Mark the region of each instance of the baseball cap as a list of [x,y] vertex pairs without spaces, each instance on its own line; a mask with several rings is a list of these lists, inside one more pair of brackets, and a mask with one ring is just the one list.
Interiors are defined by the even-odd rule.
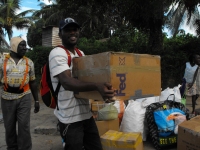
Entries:
[[65,19],[60,21],[59,28],[61,30],[65,27],[71,24],[73,24],[79,28],[80,28],[80,25],[72,18],[67,18]]

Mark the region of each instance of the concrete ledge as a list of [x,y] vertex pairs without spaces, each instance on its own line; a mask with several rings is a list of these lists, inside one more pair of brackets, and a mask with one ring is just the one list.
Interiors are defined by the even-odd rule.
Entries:
[[55,135],[56,134],[60,134],[58,130],[57,132],[57,125],[58,121],[56,117],[52,115],[49,115],[45,121],[41,124],[40,125],[35,127],[34,129],[34,133],[39,134],[51,134]]
[[45,135],[53,134],[56,135],[54,134],[59,134],[59,132],[58,132],[56,127],[48,126],[44,125],[46,126],[42,125],[41,126],[37,126],[34,130],[34,133],[39,134],[47,134]]

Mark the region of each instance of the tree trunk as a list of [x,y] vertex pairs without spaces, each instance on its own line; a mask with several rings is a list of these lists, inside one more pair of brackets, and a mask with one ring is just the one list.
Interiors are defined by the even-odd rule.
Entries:
[[[4,41],[2,42],[7,46],[5,47],[10,48],[9,44],[7,42],[3,36],[2,35],[1,33],[0,36],[1,40],[0,41]],[[0,46],[2,46],[1,43]]]
[[156,1],[158,7],[156,7],[156,11],[154,12],[154,16],[150,19],[150,23],[148,24],[150,24],[149,43],[149,48],[152,54],[159,54],[161,50],[162,52],[163,50],[163,37],[162,33],[163,19],[164,10],[163,9],[163,1],[161,0],[157,0],[157,3]]

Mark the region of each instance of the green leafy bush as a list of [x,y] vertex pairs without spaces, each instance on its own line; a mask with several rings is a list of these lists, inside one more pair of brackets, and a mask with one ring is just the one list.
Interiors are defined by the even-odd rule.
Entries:
[[48,58],[49,54],[52,49],[52,47],[47,47],[37,46],[33,48],[33,50],[26,53],[26,56],[31,59],[34,63],[36,78],[38,84],[41,78],[41,69],[48,60]]

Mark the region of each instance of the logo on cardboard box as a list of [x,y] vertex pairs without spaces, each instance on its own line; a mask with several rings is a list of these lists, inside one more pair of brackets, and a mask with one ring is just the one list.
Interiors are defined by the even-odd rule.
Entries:
[[118,88],[120,89],[116,90],[117,95],[115,96],[125,96],[125,93],[122,92],[126,89],[126,74],[124,73],[116,73],[116,76],[120,78],[119,79],[120,83]]
[[123,58],[119,57],[119,65],[125,65],[125,59],[126,57]]

